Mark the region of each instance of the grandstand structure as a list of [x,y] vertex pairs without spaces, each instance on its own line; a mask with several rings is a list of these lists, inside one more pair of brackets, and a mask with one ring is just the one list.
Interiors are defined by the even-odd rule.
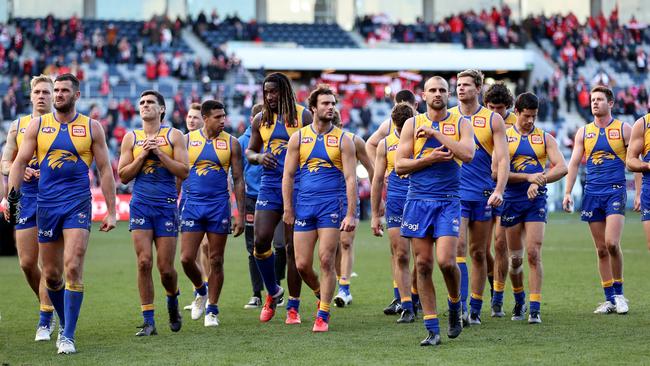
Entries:
[[[341,114],[345,127],[365,137],[389,115],[392,94],[405,87],[418,93],[425,78],[436,73],[450,78],[453,92],[456,71],[474,67],[485,72],[488,83],[503,79],[515,94],[530,89],[541,97],[540,119],[546,129],[555,133],[568,154],[573,131],[590,117],[583,93],[599,82],[615,89],[621,119],[630,122],[648,111],[647,75],[650,34],[646,24],[650,6],[642,1],[577,0],[537,2],[518,0],[468,1],[461,5],[432,1],[250,0],[228,1],[126,1],[84,0],[43,4],[36,1],[0,1],[0,88],[4,131],[10,121],[29,110],[25,86],[31,74],[73,72],[82,78],[81,110],[100,120],[107,130],[112,150],[116,152],[125,130],[137,124],[135,107],[140,91],[155,88],[168,98],[169,122],[183,130],[183,117],[190,102],[212,97],[226,101],[229,114],[229,129],[237,135],[246,127],[250,106],[261,97],[259,83],[267,71],[285,71],[294,81],[298,98],[303,103],[310,89],[318,82],[329,82],[339,91]],[[132,7],[127,15],[120,6]]]

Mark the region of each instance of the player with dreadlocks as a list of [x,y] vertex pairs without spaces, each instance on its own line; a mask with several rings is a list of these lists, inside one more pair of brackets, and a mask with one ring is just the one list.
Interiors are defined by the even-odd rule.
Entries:
[[[290,80],[283,73],[272,73],[267,76],[262,84],[264,104],[262,112],[256,115],[252,123],[251,135],[246,156],[250,164],[261,164],[263,168],[254,218],[254,256],[262,278],[267,290],[267,297],[260,315],[260,321],[267,322],[274,316],[276,307],[283,296],[285,290],[276,283],[275,260],[272,245],[275,228],[282,218],[283,213],[282,180],[288,140],[292,134],[304,126],[312,123],[312,116],[307,109],[297,104]],[[297,324],[301,322],[299,314],[300,294],[302,280],[296,268],[293,243],[293,225],[285,224],[285,232],[287,263],[287,281],[289,289],[286,324]],[[299,186],[297,181],[295,187]]]

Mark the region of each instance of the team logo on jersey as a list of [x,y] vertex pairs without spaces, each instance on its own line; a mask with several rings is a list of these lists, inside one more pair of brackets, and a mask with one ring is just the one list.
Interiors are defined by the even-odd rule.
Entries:
[[48,167],[54,169],[61,168],[65,162],[69,162],[76,163],[78,159],[73,153],[65,150],[59,149],[53,149],[48,153],[47,157],[48,163]]
[[540,135],[531,135],[530,138],[532,144],[543,144],[543,137]]
[[615,156],[612,154],[608,152],[604,151],[596,151],[598,152],[594,152],[591,156],[591,160],[594,165],[599,165],[603,164],[605,160],[614,160]]
[[147,159],[143,165],[142,170],[143,174],[153,174],[161,165],[160,161],[155,160]]
[[204,143],[201,141],[195,140],[191,140],[193,141],[190,141],[189,145],[193,147],[200,146]]
[[48,134],[53,133],[55,133],[57,131],[56,128],[48,126],[41,128],[41,132]]
[[221,150],[227,150],[227,143],[225,140],[221,139],[217,139],[215,143],[215,145],[216,149]]
[[72,136],[79,137],[85,137],[86,135],[86,130],[85,126],[72,126],[71,132],[72,134]]
[[585,139],[591,139],[596,137],[596,134],[592,132],[585,134]]
[[270,141],[269,146],[269,148],[268,148],[273,155],[281,155],[287,148],[287,141],[278,139],[273,139],[275,140]]
[[330,135],[327,136],[326,145],[329,147],[338,147],[338,137]]
[[198,176],[203,176],[207,175],[210,171],[219,171],[221,170],[221,166],[214,162],[209,160],[200,160],[195,163],[195,169]]
[[166,146],[167,144],[167,140],[162,136],[157,136],[155,140],[158,146]]
[[526,171],[527,168],[531,166],[537,166],[538,162],[533,157],[522,155],[518,155],[513,159],[511,163],[512,169],[516,172],[522,172]]
[[482,128],[486,127],[486,120],[484,117],[480,117],[476,116],[478,117],[474,117],[473,122],[473,126],[476,127]]
[[451,124],[443,124],[442,129],[443,136],[444,135],[455,135],[456,133],[456,126]]
[[301,142],[301,143],[306,144],[312,143],[315,140],[311,137],[302,137]]
[[332,164],[325,160],[320,158],[311,158],[313,159],[309,159],[307,163],[307,167],[309,172],[313,173],[317,172],[320,168],[331,168]]
[[620,133],[621,132],[617,129],[612,129],[608,131],[608,135],[609,139],[619,139],[621,138]]

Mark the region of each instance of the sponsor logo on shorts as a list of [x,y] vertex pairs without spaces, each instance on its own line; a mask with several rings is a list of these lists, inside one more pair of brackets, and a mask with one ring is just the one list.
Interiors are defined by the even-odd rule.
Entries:
[[301,139],[301,143],[306,144],[312,143],[315,140],[311,137],[304,137]]
[[392,223],[401,224],[402,222],[402,216],[394,215],[396,216],[388,216],[386,220],[387,220],[387,223]]
[[131,218],[130,221],[131,224],[136,225],[144,225],[145,223],[145,218]]
[[56,128],[48,126],[41,128],[41,132],[48,134],[55,133],[57,131]]
[[473,126],[476,127],[482,128],[486,127],[486,120],[484,117],[480,117],[476,116],[478,117],[474,117],[473,122]]
[[85,126],[72,126],[71,133],[72,131],[72,136],[79,137],[85,137],[86,135],[86,130]]
[[538,212],[539,217],[545,217],[546,213],[546,209],[544,208],[540,208]]
[[593,216],[593,211],[589,211],[583,210],[581,212],[581,216],[587,218],[592,218]]
[[620,139],[621,137],[620,131],[617,129],[612,129],[608,131],[608,135],[609,139]]
[[38,236],[45,237],[53,238],[53,231],[52,229],[48,230],[39,229],[38,232]]
[[20,217],[18,220],[18,224],[21,225],[26,224],[26,223],[28,219],[28,217]]
[[401,227],[403,228],[411,231],[414,232],[418,231],[419,227],[419,223],[409,223],[405,221],[403,221]]
[[612,207],[617,210],[621,208],[621,202],[617,201],[616,201],[612,203]]
[[531,135],[531,143],[534,144],[543,144],[543,137],[540,135]]
[[515,216],[509,216],[503,215],[501,218],[503,222],[510,223],[514,222]]
[[301,227],[305,227],[307,224],[305,220],[300,220],[296,219],[294,222],[294,225],[297,226]]
[[327,136],[326,145],[329,147],[338,147],[338,137],[336,136],[329,135]]
[[458,218],[454,218],[452,221],[452,225],[459,225],[459,220]]
[[167,232],[172,232],[174,229],[174,223],[171,221],[166,221],[164,225]]
[[227,150],[227,143],[225,140],[221,139],[217,139],[215,143],[215,145],[216,149],[221,150]]
[[201,141],[194,140],[190,141],[189,145],[194,147],[199,146],[200,146],[204,143]]
[[78,223],[82,224],[87,222],[88,215],[87,214],[83,212],[79,212],[77,215],[78,219]]
[[650,215],[650,209],[643,209],[642,214],[643,216],[647,216]]
[[330,213],[330,218],[332,222],[333,223],[337,223],[339,220],[339,214],[337,213],[332,213],[331,215]]
[[456,129],[455,125],[448,124],[444,124],[443,127],[442,131],[443,135],[455,135],[456,133]]
[[269,201],[267,200],[257,200],[256,203],[256,205],[264,207],[267,206]]
[[194,227],[195,223],[194,220],[182,220],[181,223],[182,226],[187,227]]

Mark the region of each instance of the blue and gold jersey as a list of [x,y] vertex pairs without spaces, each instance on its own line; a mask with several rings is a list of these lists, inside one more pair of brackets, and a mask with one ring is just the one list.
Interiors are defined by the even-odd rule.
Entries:
[[[532,132],[526,135],[521,134],[514,126],[507,129],[506,132],[510,161],[510,172],[515,173],[533,174],[544,172],[546,165],[547,158],[546,145],[546,135],[544,131],[539,128],[534,128]],[[504,200],[511,201],[528,201],[527,193],[530,183],[528,182],[519,182],[517,183],[508,183],[504,195]],[[540,187],[538,191],[540,195],[546,194],[546,187]]]
[[[496,184],[491,177],[492,170],[491,166],[492,162],[492,156],[494,145],[492,127],[493,118],[495,113],[480,105],[478,109],[473,115],[463,117],[468,119],[473,127],[476,149],[474,157],[472,161],[463,165],[461,175],[461,199],[468,201],[479,201],[486,200],[495,188]],[[450,109],[451,114],[461,115],[460,108],[457,106]]]
[[[16,127],[16,141],[18,150],[22,144],[27,127],[32,119],[31,115],[21,117],[17,122]],[[29,181],[24,181],[21,186],[21,193],[26,197],[37,197],[38,191],[38,179],[34,178]],[[29,163],[28,162],[28,167],[33,169],[38,170],[39,168],[36,152],[35,152],[32,157]]]
[[[409,185],[407,199],[429,199],[455,197],[458,198],[460,193],[460,175],[462,164],[461,160],[455,159],[449,161],[436,163],[410,174]],[[444,135],[455,141],[460,141],[460,122],[463,118],[459,115],[448,112],[444,119],[440,121],[431,121],[428,117],[426,113],[420,114],[415,117],[413,132],[417,131],[420,126],[427,126],[439,131]],[[420,138],[414,137],[414,143],[413,158],[418,159],[430,154],[432,150],[442,145],[436,138]]]
[[303,200],[309,204],[317,204],[344,195],[346,186],[343,173],[341,148],[344,131],[334,126],[326,133],[318,135],[311,125],[299,129],[299,172],[300,178],[299,185],[298,200]]
[[609,124],[603,128],[596,126],[594,122],[587,124],[584,128],[583,142],[584,146],[584,152],[586,159],[586,183],[585,192],[592,194],[600,194],[611,193],[613,189],[617,189],[624,188],[626,183],[625,174],[626,145],[624,140],[623,131],[623,122],[612,118]]
[[[160,160],[154,153],[144,151],[143,146],[146,139],[146,135],[143,129],[137,129],[133,131],[134,136],[133,155],[135,159],[141,154],[148,153],[140,171],[136,177],[133,189],[133,200],[149,203],[175,203],[177,198],[176,183],[176,178],[168,169],[163,166]],[[170,140],[171,127],[161,127],[156,137],[157,144],[161,152],[173,159],[173,147]]]
[[78,113],[73,120],[67,123],[59,123],[54,113],[50,113],[40,117],[39,129],[37,137],[37,158],[40,169],[40,176],[38,188],[38,206],[43,207],[53,207],[65,203],[70,202],[71,198],[82,200],[91,199],[89,175],[89,168],[93,160],[91,126],[90,119],[86,116]]
[[[644,116],[643,119],[644,127],[643,125],[644,135],[643,134],[644,140],[642,154],[642,160],[647,163],[650,162],[650,113]],[[647,172],[643,172],[643,184],[647,186],[650,185],[650,172],[645,171]]]
[[509,111],[508,111],[505,118],[504,117],[504,121],[506,129],[511,127],[515,125],[517,119],[516,115],[513,112]]
[[275,168],[269,168],[263,167],[261,178],[261,185],[281,189],[282,177],[284,169],[284,163],[286,155],[288,141],[291,135],[303,127],[303,114],[308,112],[303,106],[296,104],[297,120],[296,128],[285,124],[277,123],[277,120],[283,120],[276,115],[272,117],[273,123],[268,126],[261,122],[259,130],[263,143],[262,153],[271,152],[276,158],[278,163]]
[[206,139],[202,129],[191,131],[188,135],[188,150],[190,169],[185,192],[185,198],[195,204],[207,204],[211,205],[217,202],[221,202],[228,199],[228,174],[230,165],[232,150],[232,136],[223,130],[216,138],[210,140]]
[[400,139],[399,134],[396,129],[392,129],[392,133],[390,134],[384,139],[386,156],[386,169],[385,176],[387,179],[387,198],[404,199],[408,192],[409,180],[408,175],[398,175],[395,171],[395,162],[396,154]]

